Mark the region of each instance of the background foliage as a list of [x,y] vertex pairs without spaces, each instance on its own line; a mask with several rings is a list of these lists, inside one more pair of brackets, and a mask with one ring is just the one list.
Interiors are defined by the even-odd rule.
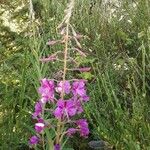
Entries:
[[[142,150],[150,150],[150,108],[150,45],[150,2],[147,0],[137,0],[133,1],[125,0],[112,2],[101,0],[76,0],[76,6],[72,20],[72,24],[79,33],[88,37],[81,41],[85,51],[88,55],[87,59],[83,59],[78,56],[75,57],[79,62],[80,66],[89,66],[93,69],[87,73],[74,72],[73,76],[88,79],[88,89],[91,99],[89,103],[86,107],[86,116],[90,123],[91,134],[89,138],[83,141],[78,137],[70,141],[72,146],[75,150],[80,149],[89,149],[88,142],[92,140],[103,140],[106,144],[105,149],[109,149]],[[55,51],[55,49],[61,49],[61,46],[51,47],[46,46],[47,39],[55,39],[60,37],[57,34],[56,28],[63,16],[67,1],[59,0],[32,0],[36,20],[32,20],[32,15],[31,8],[28,1],[24,0],[13,0],[11,1],[0,1],[1,6],[0,13],[1,14],[0,21],[0,75],[0,145],[1,149],[20,149],[28,149],[28,139],[34,132],[32,128],[31,112],[33,111],[34,102],[38,99],[37,90],[36,90],[39,85],[39,81],[42,77],[59,78],[61,75],[60,70],[61,64],[40,64],[39,58]]]

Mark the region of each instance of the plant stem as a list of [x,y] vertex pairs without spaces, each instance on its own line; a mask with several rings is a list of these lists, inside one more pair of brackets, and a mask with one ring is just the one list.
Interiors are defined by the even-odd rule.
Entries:
[[[67,22],[66,30],[66,34],[64,38],[65,42],[64,57],[64,62],[63,77],[63,83],[65,83],[67,68],[67,61],[68,47],[68,38],[69,32],[68,34],[69,29],[67,28],[69,28],[69,24]],[[60,144],[60,140],[59,140],[61,133],[61,129],[62,131],[61,126],[62,122],[60,118],[58,121],[57,128],[57,132],[56,143],[59,144]],[[61,99],[65,98],[64,97],[64,86],[63,86],[61,95]]]
[[[63,83],[65,83],[67,68],[67,61],[68,47],[68,38],[69,32],[68,34],[69,30],[69,23],[67,23],[66,30],[66,34],[64,38],[65,39],[65,43],[64,56],[64,63],[63,76]],[[64,85],[63,87],[61,95],[62,100],[64,97]]]
[[[68,50],[69,34],[69,24],[71,15],[74,2],[74,0],[71,0],[70,2],[70,6],[71,8],[67,15],[65,16],[68,16],[65,22],[66,24],[66,34],[64,36],[65,45],[64,52],[64,61],[63,76],[63,84],[64,84],[66,79],[67,65],[67,60]],[[59,144],[60,144],[61,140],[60,141],[61,132],[63,132],[63,127],[65,127],[61,125],[63,124],[61,119],[59,119],[57,125],[57,130],[56,143]],[[61,99],[64,99],[64,86],[63,86],[61,95]]]

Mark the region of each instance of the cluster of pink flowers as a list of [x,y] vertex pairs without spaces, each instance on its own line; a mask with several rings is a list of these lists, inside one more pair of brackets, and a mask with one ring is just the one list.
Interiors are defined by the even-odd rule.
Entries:
[[[53,80],[50,80],[45,78],[41,80],[41,85],[39,89],[38,88],[38,92],[40,95],[40,99],[35,105],[34,113],[32,115],[33,118],[37,120],[37,123],[35,123],[35,130],[37,134],[37,135],[32,136],[30,140],[30,144],[37,144],[40,140],[40,134],[45,132],[44,131],[46,127],[47,128],[52,125],[55,129],[56,125],[51,123],[54,123],[52,122],[47,121],[49,120],[45,120],[44,115],[49,112],[51,116],[57,120],[61,120],[66,126],[66,128],[65,135],[71,137],[76,133],[78,133],[83,137],[87,137],[89,134],[88,124],[86,120],[87,119],[83,119],[75,120],[75,119],[77,114],[81,114],[83,111],[83,104],[90,100],[89,99],[88,95],[87,97],[86,88],[86,81],[81,79],[82,80],[66,81],[61,81],[57,83]],[[47,110],[46,112],[47,106],[52,106],[52,109]],[[56,121],[53,122],[55,123]]]

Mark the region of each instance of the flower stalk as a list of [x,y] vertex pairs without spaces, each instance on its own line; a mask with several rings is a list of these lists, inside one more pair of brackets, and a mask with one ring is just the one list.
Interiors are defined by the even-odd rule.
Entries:
[[[73,28],[70,23],[70,18],[71,18],[74,6],[74,0],[70,0],[70,2],[65,12],[66,14],[63,20],[57,29],[61,30],[60,32],[62,36],[62,40],[53,41],[49,41],[49,47],[58,43],[64,44],[64,49],[62,53],[64,54],[63,63],[63,71],[62,80],[60,81],[52,79],[47,79],[45,78],[41,80],[41,85],[38,91],[41,97],[39,101],[35,106],[35,111],[33,114],[33,118],[37,120],[37,123],[35,123],[35,130],[38,134],[30,139],[30,144],[34,145],[38,144],[40,140],[42,141],[43,149],[45,149],[46,144],[49,145],[49,149],[53,148],[52,149],[56,150],[60,150],[64,140],[65,136],[72,137],[75,133],[79,133],[81,137],[87,137],[89,133],[88,124],[86,119],[81,119],[77,120],[73,117],[83,113],[83,104],[87,102],[89,98],[86,93],[86,81],[82,79],[73,79],[69,80],[65,78],[68,70],[90,71],[90,68],[79,68],[78,69],[76,65],[75,68],[71,69],[67,66],[68,59],[72,58],[70,57],[68,51],[72,49],[69,44],[74,40],[79,48],[82,48],[78,40],[80,36],[78,36]],[[50,61],[59,60],[58,55],[61,52],[59,51],[46,58],[39,59],[43,63]],[[56,137],[51,137],[49,130],[53,131]],[[78,52],[84,54],[82,51],[75,51]],[[46,108],[50,105],[53,108]],[[50,116],[48,120],[46,116]]]
[[[64,35],[65,48],[64,51],[64,62],[63,77],[63,84],[65,83],[67,68],[67,62],[68,48],[69,32],[69,25],[70,19],[72,12],[72,10],[74,6],[74,0],[71,0],[70,2],[70,6],[68,10],[68,12],[66,16],[66,20],[64,20],[66,24],[66,35]],[[61,140],[60,139],[61,131],[63,131],[63,126],[61,126],[62,122],[61,119],[58,120],[57,131],[56,144],[60,144]],[[61,95],[61,99],[64,99],[64,87],[63,85]],[[61,26],[60,24],[59,29]]]

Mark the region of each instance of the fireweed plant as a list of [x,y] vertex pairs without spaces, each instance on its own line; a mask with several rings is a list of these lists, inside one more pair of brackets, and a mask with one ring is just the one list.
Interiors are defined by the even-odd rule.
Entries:
[[[58,43],[64,45],[64,51],[62,52],[64,56],[63,63],[63,73],[62,80],[59,81],[54,79],[41,79],[41,85],[38,90],[38,92],[40,95],[40,99],[35,105],[34,113],[32,114],[32,118],[37,120],[35,124],[35,130],[36,135],[34,135],[30,138],[29,142],[32,147],[36,148],[38,144],[42,145],[43,149],[47,149],[52,150],[59,150],[63,148],[64,142],[63,144],[65,138],[70,137],[77,133],[82,137],[88,138],[89,133],[88,124],[86,119],[82,118],[83,119],[76,119],[79,114],[83,113],[83,105],[90,100],[86,92],[86,80],[82,79],[78,79],[66,80],[66,75],[67,71],[72,70],[78,70],[82,72],[91,70],[88,68],[80,68],[76,67],[71,69],[67,68],[67,63],[70,59],[69,52],[71,50],[78,53],[84,57],[86,57],[85,53],[81,51],[81,46],[78,40],[83,37],[75,32],[73,28],[70,23],[70,20],[74,6],[74,0],[70,0],[67,7],[65,11],[65,16],[62,22],[58,27],[60,31],[62,38],[61,40],[48,41],[47,44],[51,46]],[[47,58],[41,58],[40,61],[44,62],[55,61],[59,59],[58,56],[60,51],[51,55]],[[72,41],[75,41],[76,45],[76,48],[71,46]]]

